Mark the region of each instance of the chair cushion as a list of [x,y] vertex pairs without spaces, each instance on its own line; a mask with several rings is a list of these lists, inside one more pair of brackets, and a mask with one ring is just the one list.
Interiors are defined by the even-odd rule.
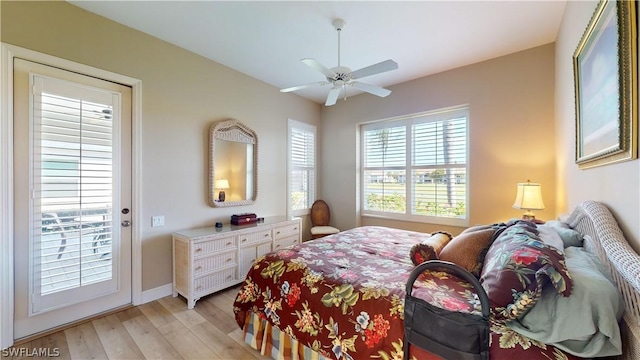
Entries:
[[340,232],[340,230],[334,227],[328,226],[315,226],[310,229],[312,235],[325,234],[334,234]]

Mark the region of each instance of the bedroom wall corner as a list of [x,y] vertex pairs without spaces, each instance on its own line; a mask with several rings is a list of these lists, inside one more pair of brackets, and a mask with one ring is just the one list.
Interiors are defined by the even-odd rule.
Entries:
[[418,231],[447,230],[457,234],[463,229],[431,224],[386,220],[360,216],[358,212],[358,128],[361,123],[466,104],[470,106],[469,140],[470,154],[469,184],[470,198],[469,203],[470,225],[502,221],[521,216],[523,212],[512,208],[516,192],[516,183],[529,180],[543,184],[543,199],[547,209],[536,212],[539,218],[546,219],[555,217],[555,188],[554,49],[553,43],[425,77],[390,87],[392,94],[383,99],[367,94],[354,96],[333,106],[322,108],[322,132],[325,136],[321,146],[323,161],[322,190],[332,209],[332,215],[338,228],[347,229],[360,225],[380,225]]

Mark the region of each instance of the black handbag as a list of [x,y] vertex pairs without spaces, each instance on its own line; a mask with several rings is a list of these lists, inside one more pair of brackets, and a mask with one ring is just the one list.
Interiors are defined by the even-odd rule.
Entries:
[[[455,264],[438,260],[433,260],[419,264],[411,273],[406,285],[406,293],[404,313],[404,359],[409,359],[409,349],[410,343],[447,360],[489,360],[489,350],[490,327],[489,319],[490,309],[488,296],[479,282],[471,273]],[[464,313],[446,310],[430,304],[422,299],[412,296],[413,285],[420,274],[429,269],[435,269],[451,272],[472,284],[481,302],[482,316],[476,314]]]

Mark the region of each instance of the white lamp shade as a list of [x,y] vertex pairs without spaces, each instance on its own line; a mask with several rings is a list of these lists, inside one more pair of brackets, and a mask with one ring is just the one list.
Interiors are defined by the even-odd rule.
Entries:
[[229,188],[229,184],[228,180],[224,179],[220,179],[215,181],[215,188],[220,189],[227,189]]
[[513,208],[519,209],[534,210],[541,210],[545,208],[542,198],[541,191],[541,185],[537,183],[526,182],[528,183],[517,183],[517,193]]

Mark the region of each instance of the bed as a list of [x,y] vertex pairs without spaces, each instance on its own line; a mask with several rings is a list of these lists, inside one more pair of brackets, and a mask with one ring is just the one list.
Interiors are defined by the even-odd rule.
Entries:
[[[414,265],[408,255],[412,247],[432,235],[382,227],[360,227],[270,253],[256,261],[239,290],[234,306],[237,324],[243,329],[245,342],[266,356],[296,359],[403,359],[403,311],[406,281]],[[627,243],[615,220],[607,208],[599,202],[588,201],[579,205],[563,222],[584,236],[583,249],[596,257],[607,268],[624,303],[624,314],[619,323],[623,359],[640,359],[640,258]],[[538,341],[523,335],[492,315],[490,350],[490,359],[576,359],[580,358],[556,346]],[[429,302],[450,310],[471,313],[479,311],[478,298],[468,283],[446,272],[431,271],[423,275],[413,296],[424,296]],[[433,355],[412,346],[409,359],[438,359]]]

